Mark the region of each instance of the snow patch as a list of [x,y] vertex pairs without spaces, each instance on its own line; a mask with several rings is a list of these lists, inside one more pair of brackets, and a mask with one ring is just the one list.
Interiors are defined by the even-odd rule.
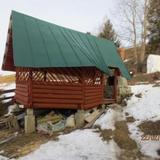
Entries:
[[101,129],[105,130],[103,129],[110,129],[114,130],[115,128],[115,122],[119,120],[122,120],[123,119],[121,114],[117,109],[117,111],[112,109],[108,109],[106,113],[104,114],[98,119],[97,120],[95,123],[95,125],[99,125],[101,128]]
[[16,86],[15,83],[11,83],[7,84],[8,83],[3,83],[1,84],[0,85],[0,89],[6,90],[11,89],[15,89]]
[[[130,137],[136,141],[142,153],[148,156],[150,156],[154,158],[160,158],[160,157],[157,153],[157,150],[160,149],[160,145],[159,141],[148,140],[146,141],[142,140],[142,135],[144,134],[138,127],[138,125],[142,123],[144,121],[150,120],[151,121],[155,121],[160,120],[160,98],[159,100],[160,87],[152,87],[152,85],[148,84],[150,85],[136,85],[131,87],[132,91],[134,94],[128,102],[127,105],[128,106],[124,108],[124,113],[127,112],[135,118],[137,120],[133,123],[128,123],[128,127],[131,134]],[[139,98],[134,95],[138,94],[140,93],[142,94],[142,98]]]
[[139,146],[139,147],[141,151],[144,155],[150,156],[154,158],[160,158],[158,154],[157,155],[157,150],[160,149],[160,145],[159,141],[154,141],[148,140],[146,141],[142,140],[143,131],[142,133],[138,127],[137,127],[141,122],[139,121],[138,123],[136,120],[136,122],[128,124],[128,127],[131,134],[130,137],[136,141]]
[[[4,90],[15,89],[16,88],[16,84],[15,83],[11,83],[7,84],[8,83],[3,83],[1,84],[0,85],[0,90]],[[6,93],[0,96],[1,97],[8,97],[13,96],[16,94],[13,92],[9,93]],[[6,100],[3,101],[4,103],[10,101],[10,99]]]
[[8,160],[10,159],[3,156],[0,155],[0,160]]
[[54,159],[59,160],[86,160],[84,159],[91,160],[104,160],[109,159],[116,160],[116,154],[118,154],[119,150],[118,146],[117,146],[113,140],[112,140],[107,143],[108,142],[103,142],[98,133],[96,133],[92,130],[78,130],[66,135],[60,135],[58,141],[49,141],[48,143],[41,145],[39,149],[32,153],[26,156],[21,158],[20,160],[50,160],[54,158]]
[[[152,85],[136,85],[131,87],[132,91],[134,94],[131,98],[127,103],[127,106],[125,110],[136,119],[138,119],[142,121],[149,120],[151,120],[156,121],[154,120],[160,119],[160,114],[157,113],[160,113],[160,101],[159,99],[160,87],[152,87]],[[142,98],[139,98],[134,95],[138,94],[140,93],[142,94]]]
[[158,55],[151,55],[151,53],[148,57],[147,62],[147,73],[151,73],[155,72],[160,71],[160,56]]

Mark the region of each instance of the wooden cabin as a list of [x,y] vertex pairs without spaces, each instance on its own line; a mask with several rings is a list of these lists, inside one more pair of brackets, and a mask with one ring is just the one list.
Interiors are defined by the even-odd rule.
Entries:
[[[16,71],[16,82],[15,101],[25,106],[25,108],[46,108],[79,109],[87,109],[103,104],[113,103],[116,101],[117,89],[117,76],[122,75],[128,79],[130,78],[129,74],[120,57],[114,44],[110,41],[69,29],[47,22],[35,18],[13,11],[12,10],[9,26],[5,52],[3,62],[2,69],[8,71]],[[113,95],[109,98],[104,98],[104,92],[107,77],[113,77]]]

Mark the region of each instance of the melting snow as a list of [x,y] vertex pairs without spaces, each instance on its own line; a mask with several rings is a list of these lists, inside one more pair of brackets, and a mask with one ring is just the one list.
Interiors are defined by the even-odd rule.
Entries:
[[[0,83],[0,89],[7,90],[11,89],[15,89],[16,86],[15,83],[11,83],[7,84],[6,83],[2,83],[1,85]],[[16,94],[13,92],[11,93],[6,93],[0,96],[1,97],[5,97],[3,96],[8,97],[13,96]],[[5,100],[2,102],[7,102],[11,100],[9,100]]]
[[48,143],[41,145],[39,149],[32,153],[26,156],[21,158],[21,160],[55,160],[86,160],[105,160],[110,159],[115,160],[116,158],[116,154],[118,154],[119,149],[113,140],[109,141],[108,143],[103,141],[102,140],[99,136],[99,134],[94,132],[93,130],[78,130],[68,134],[59,136],[59,140],[57,141],[49,141]]
[[[97,125],[101,126],[101,129],[110,129],[114,130],[115,128],[114,124],[115,124],[116,121],[124,119],[123,118],[121,113],[118,109],[117,107],[116,109],[118,110],[114,110],[110,108],[111,109],[108,109],[106,113],[101,116],[95,123],[95,125]],[[118,107],[118,105],[116,106]]]
[[[132,86],[132,91],[134,94],[128,102],[128,104],[126,108],[125,107],[124,112],[128,112],[131,115],[136,119],[138,119],[133,123],[128,123],[129,130],[131,134],[130,136],[136,141],[140,148],[142,153],[143,153],[154,158],[160,158],[157,153],[157,150],[160,149],[160,142],[158,141],[149,140],[147,141],[142,141],[141,137],[143,134],[137,126],[144,121],[148,120],[157,121],[155,120],[160,120],[160,95],[159,97],[160,91],[160,87],[152,87],[152,85],[135,85],[137,86]],[[139,94],[140,93],[142,94],[142,98],[139,98],[135,96],[135,94]]]
[[[134,94],[130,100],[129,99],[128,104],[125,111],[127,112],[135,118],[142,121],[149,120],[155,120],[160,119],[160,87],[152,87],[152,85],[136,85],[131,87],[132,91]],[[134,95],[138,94],[140,93],[142,94],[142,98],[139,98]]]
[[[99,134],[93,130],[77,130],[69,134],[65,135],[60,135],[58,141],[50,141],[47,143],[40,146],[40,148],[35,151],[24,157],[20,158],[22,160],[55,160],[53,159],[60,160],[86,160],[84,159],[91,160],[116,160],[118,155],[120,154],[120,149],[112,139],[108,143],[102,140]],[[128,102],[128,105],[123,109],[123,113],[127,112],[137,120],[133,123],[128,123],[128,127],[131,134],[130,135],[137,143],[142,153],[143,153],[154,158],[160,158],[157,153],[157,149],[160,149],[160,141],[141,141],[141,137],[143,134],[137,126],[144,121],[149,120],[155,121],[160,119],[160,87],[154,87],[150,85],[138,85],[132,86],[132,91],[134,94]],[[115,121],[123,119],[121,110],[117,109],[113,109],[109,108],[107,112],[98,119],[95,124],[100,125],[102,129],[110,129],[114,130],[115,126],[114,125]],[[140,93],[142,94],[142,98],[135,97],[135,95]],[[1,156],[0,159],[1,160]]]
[[0,160],[9,160],[9,159],[5,157],[0,155]]

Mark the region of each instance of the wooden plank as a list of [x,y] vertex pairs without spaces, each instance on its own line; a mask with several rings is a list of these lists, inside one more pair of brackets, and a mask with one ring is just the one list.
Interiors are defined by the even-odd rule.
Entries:
[[60,103],[69,104],[74,104],[72,103],[78,104],[82,103],[82,100],[76,99],[78,100],[74,99],[56,99],[42,98],[33,98],[33,102],[36,103],[36,102],[40,103],[38,102],[42,103],[40,102],[45,103],[53,103],[62,104]]
[[0,102],[1,101],[9,99],[13,99],[15,97],[13,96],[7,96],[9,97],[4,97],[0,98]]
[[7,90],[4,90],[0,91],[1,94],[10,93],[11,92],[15,92],[15,89],[11,89]]
[[40,84],[42,85],[38,84],[40,85],[34,84],[33,83],[33,88],[38,89],[49,89],[58,90],[56,89],[61,90],[68,90],[79,91],[83,90],[81,88],[81,86],[73,86],[69,85],[71,86],[62,85],[56,86],[58,85],[54,86],[56,85],[48,85]]
[[23,105],[28,105],[28,103],[20,98],[16,99],[15,101]]
[[38,85],[50,85],[54,86],[52,85],[59,86],[80,86],[83,84],[79,83],[75,83],[63,82],[51,81],[41,82],[35,81],[37,82],[33,82],[33,84]]
[[63,109],[78,109],[78,105],[76,104],[62,104],[64,103],[61,104],[57,103],[59,104],[53,103],[55,104],[47,103],[33,103],[33,107],[36,108],[53,108],[60,109],[58,108]]
[[29,94],[28,99],[28,103],[29,107],[32,107],[33,100],[32,97],[32,86],[33,80],[32,82],[33,78],[32,80],[33,75],[32,72],[32,68],[29,69],[29,74],[28,87],[28,92]]
[[97,89],[101,89],[102,87],[102,85],[93,85],[95,86],[92,85],[90,86],[85,86],[85,89],[90,90],[91,90],[94,89],[92,90]]
[[116,99],[103,99],[103,104],[109,104],[117,102],[116,101]]
[[85,101],[86,104],[97,102],[102,101],[104,99],[102,98],[93,98],[95,99],[90,99]]
[[23,92],[28,92],[28,89],[24,88],[17,87],[16,90],[16,91]]
[[96,89],[94,90],[85,90],[85,93],[88,94],[93,93],[102,92],[102,89]]
[[24,102],[27,103],[28,103],[28,97],[25,97],[21,95],[17,94],[15,96],[16,101],[19,99]]
[[67,95],[63,94],[53,94],[45,93],[47,94],[41,93],[42,94],[37,93],[33,93],[33,98],[50,98],[65,99],[82,99],[82,95],[75,95],[65,94]]
[[23,92],[18,90],[17,89],[15,93],[19,95],[27,97],[29,95],[28,92],[24,92],[23,90]]
[[66,94],[77,95],[81,95],[82,93],[82,91],[75,91],[63,90],[59,90],[45,89],[34,89],[33,87],[33,93],[41,93],[46,94],[44,93],[58,94]]
[[26,84],[21,84],[17,83],[16,86],[16,87],[20,88],[24,88],[27,89],[28,87],[28,85]]
[[92,127],[92,126],[99,117],[103,114],[105,110],[102,110],[98,112],[100,113],[96,115],[92,120],[93,121],[91,121],[84,127],[85,129],[88,128]]
[[98,99],[103,99],[103,95],[97,95],[93,96],[86,96],[85,98],[86,102],[87,100]]
[[99,116],[100,111],[98,110],[96,110],[93,112],[85,118],[85,121],[88,123],[94,120],[95,118],[95,116],[96,118],[98,114]]
[[100,102],[89,103],[84,105],[84,109],[94,108],[95,107],[103,103],[101,102],[103,101],[98,101]]
[[90,96],[103,95],[103,92],[101,91],[97,91],[99,92],[93,92],[87,93],[85,92],[86,97],[87,96]]

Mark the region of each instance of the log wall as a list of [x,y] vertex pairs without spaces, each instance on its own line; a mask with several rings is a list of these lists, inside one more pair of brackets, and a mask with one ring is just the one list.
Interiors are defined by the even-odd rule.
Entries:
[[33,83],[32,90],[32,101],[34,108],[56,108],[71,109],[75,109],[79,108],[83,100],[82,95],[82,90],[81,85],[58,85],[46,84],[46,85],[39,83]]
[[95,85],[93,86],[85,86],[85,87],[84,102],[85,100],[84,108],[87,109],[94,107],[98,105],[102,104],[103,100],[103,86],[101,85]]
[[74,69],[66,70],[62,69],[62,70],[58,69],[48,72],[45,70],[34,70],[29,69],[17,68],[16,77],[16,90],[15,99],[17,103],[23,104],[27,108],[31,107],[34,108],[45,108],[68,109],[89,109],[104,103],[104,78],[102,73],[96,69],[92,68],[87,70],[86,68],[80,69]]
[[25,81],[25,83],[16,83],[15,98],[16,102],[17,102],[26,106],[28,105],[29,95],[28,89],[28,85]]

